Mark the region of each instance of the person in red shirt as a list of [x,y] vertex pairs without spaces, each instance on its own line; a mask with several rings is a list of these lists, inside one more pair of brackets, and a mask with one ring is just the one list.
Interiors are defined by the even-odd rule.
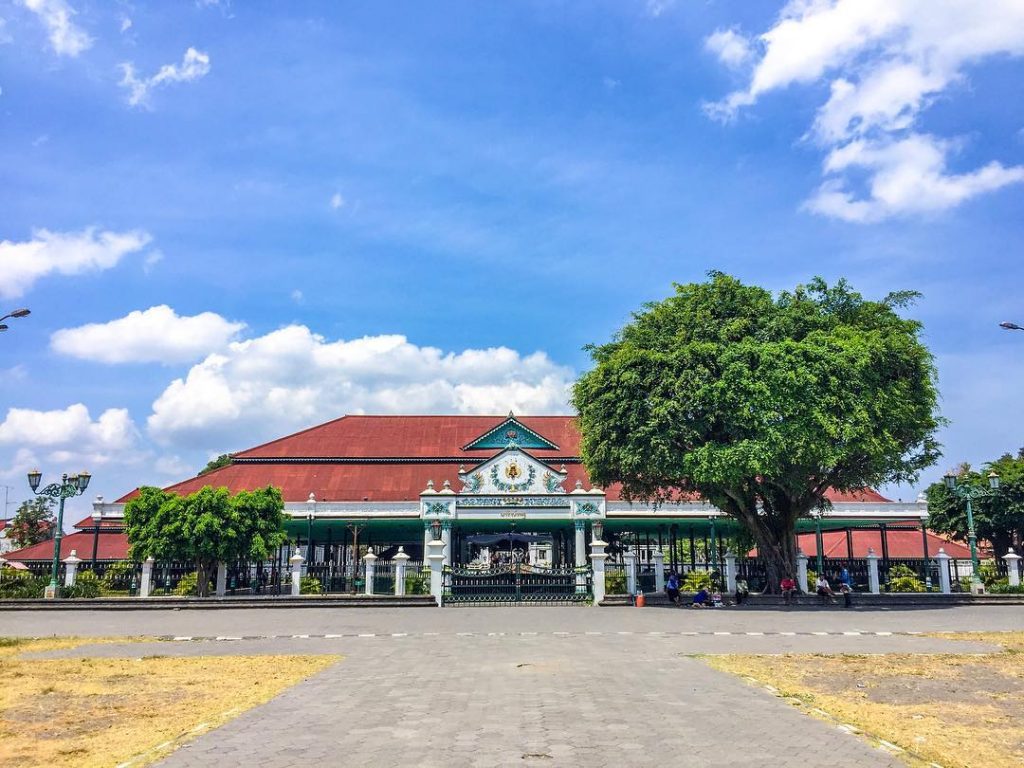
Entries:
[[790,605],[798,593],[796,582],[791,576],[788,575],[783,577],[780,583],[780,588],[786,605]]

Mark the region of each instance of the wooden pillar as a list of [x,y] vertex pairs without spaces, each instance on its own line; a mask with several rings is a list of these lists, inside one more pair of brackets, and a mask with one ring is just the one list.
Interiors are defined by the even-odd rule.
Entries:
[[845,530],[847,546],[847,551],[848,559],[852,561],[854,557],[853,538],[851,529],[848,525]]
[[887,527],[885,523],[881,523],[880,528],[882,555],[882,568],[884,573],[887,575],[889,563],[889,555],[887,533]]
[[926,562],[925,565],[927,571],[927,561],[929,558],[929,551],[927,531],[925,522],[923,520],[920,524],[922,536],[923,557]]
[[696,560],[695,537],[694,530],[691,523],[689,530],[689,542],[690,552],[691,570],[696,569]]
[[670,527],[671,545],[670,555],[671,571],[678,573],[679,569],[678,554],[677,550],[678,544],[678,524],[673,523]]

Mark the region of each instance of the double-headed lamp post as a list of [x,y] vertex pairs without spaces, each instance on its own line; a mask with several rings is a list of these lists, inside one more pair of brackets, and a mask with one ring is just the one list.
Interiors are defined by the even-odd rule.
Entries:
[[31,489],[35,495],[59,499],[59,507],[57,524],[54,537],[54,549],[52,565],[50,586],[48,592],[55,596],[58,588],[58,577],[60,557],[60,544],[63,533],[63,516],[65,499],[83,494],[87,488],[91,477],[89,473],[84,471],[76,475],[70,475],[64,474],[60,483],[52,483],[40,489],[42,475],[39,470],[33,470],[28,473],[28,481]]
[[0,317],[0,331],[4,331],[8,330],[8,325],[2,321],[4,321],[10,318],[22,318],[31,314],[30,310],[26,308],[19,308]]
[[947,488],[955,497],[966,502],[966,510],[968,530],[968,540],[971,552],[972,566],[972,572],[971,581],[973,586],[980,583],[980,564],[977,551],[977,538],[973,518],[972,501],[992,496],[999,488],[999,475],[993,471],[988,474],[988,488],[980,488],[964,484],[958,484],[956,475],[949,471],[944,477],[944,481]]

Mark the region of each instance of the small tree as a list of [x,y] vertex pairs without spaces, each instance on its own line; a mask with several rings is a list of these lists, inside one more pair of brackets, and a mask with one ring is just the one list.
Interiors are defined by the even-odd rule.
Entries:
[[199,471],[198,475],[201,476],[206,474],[214,470],[231,464],[231,456],[228,454],[222,454],[217,457],[209,461],[203,469]]
[[[977,500],[971,505],[977,536],[991,543],[996,557],[1004,556],[1011,546],[1019,550],[1024,546],[1024,447],[1016,455],[1006,454],[985,466],[981,472],[974,471],[966,464],[959,468],[958,483],[988,489],[988,472],[995,471],[1000,476],[1000,486],[997,492]],[[949,492],[943,482],[933,484],[926,489],[929,514],[928,524],[931,529],[960,541],[967,541],[966,504]]]
[[141,487],[139,495],[125,505],[125,530],[131,545],[130,554],[133,559],[141,560],[151,556],[159,560],[179,560],[195,562],[199,597],[208,595],[210,579],[218,563],[245,559],[264,560],[286,541],[281,492],[271,486],[253,491],[241,491],[232,496],[227,488],[204,487],[188,496],[181,496],[151,487]]
[[708,282],[676,286],[675,296],[644,306],[610,343],[588,348],[596,365],[575,384],[572,401],[580,415],[581,451],[591,480],[605,487],[620,482],[624,498],[666,502],[694,492],[744,524],[757,541],[759,556],[766,560],[768,589],[776,590],[781,576],[795,574],[797,520],[829,505],[828,490],[859,491],[879,484],[910,481],[938,457],[935,371],[931,355],[919,338],[921,324],[898,315],[917,295],[909,292],[893,293],[878,301],[867,301],[844,281],[830,287],[821,278],[778,295],[713,271]]
[[38,497],[31,500],[24,501],[19,507],[9,527],[9,536],[17,548],[23,548],[53,538],[56,524],[54,509],[54,500],[47,497]]

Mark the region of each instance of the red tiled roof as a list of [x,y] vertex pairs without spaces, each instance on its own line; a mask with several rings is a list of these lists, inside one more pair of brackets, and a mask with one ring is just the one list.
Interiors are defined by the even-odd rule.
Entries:
[[[271,485],[280,488],[286,502],[305,501],[311,492],[321,501],[409,501],[416,500],[431,479],[439,489],[446,479],[458,491],[458,467],[462,463],[485,460],[497,454],[498,450],[462,450],[466,445],[503,422],[508,416],[347,416],[232,455],[239,462],[167,487],[169,491],[187,495],[207,485],[238,491]],[[563,487],[570,492],[579,479],[587,489],[592,486],[582,465],[568,460],[578,459],[580,436],[573,416],[516,416],[517,420],[559,448],[527,450],[531,455],[556,467],[566,459],[568,475]],[[829,493],[832,501],[886,502],[885,498],[871,490],[853,494]],[[620,500],[618,484],[605,489],[608,500]],[[123,503],[138,494],[136,489],[117,500]],[[80,526],[87,531],[92,523],[86,519]],[[415,462],[425,459],[439,459],[443,461]],[[346,460],[333,462],[324,459]]]
[[[895,530],[891,529],[886,532],[889,558],[900,559],[912,559],[924,557],[924,547],[920,530]],[[882,556],[881,532],[876,528],[870,529],[855,529],[851,531],[854,558],[863,558],[867,556],[869,548],[873,548],[878,557]],[[933,559],[941,547],[953,559],[970,559],[970,549],[962,544],[948,540],[928,531],[928,554]],[[848,554],[847,540],[845,531],[822,531],[823,556],[829,558],[846,558]],[[809,558],[817,557],[816,537],[814,532],[798,534],[798,545]],[[751,551],[751,556],[756,556],[756,549]]]
[[[126,535],[122,533],[105,533],[101,531],[98,539],[97,560],[122,560],[127,558],[129,544]],[[77,556],[83,560],[92,560],[94,534],[85,532],[75,532],[62,537],[60,555],[61,560],[71,555],[72,550],[76,550]],[[9,561],[27,561],[52,560],[54,544],[51,539],[6,554],[2,557]]]

